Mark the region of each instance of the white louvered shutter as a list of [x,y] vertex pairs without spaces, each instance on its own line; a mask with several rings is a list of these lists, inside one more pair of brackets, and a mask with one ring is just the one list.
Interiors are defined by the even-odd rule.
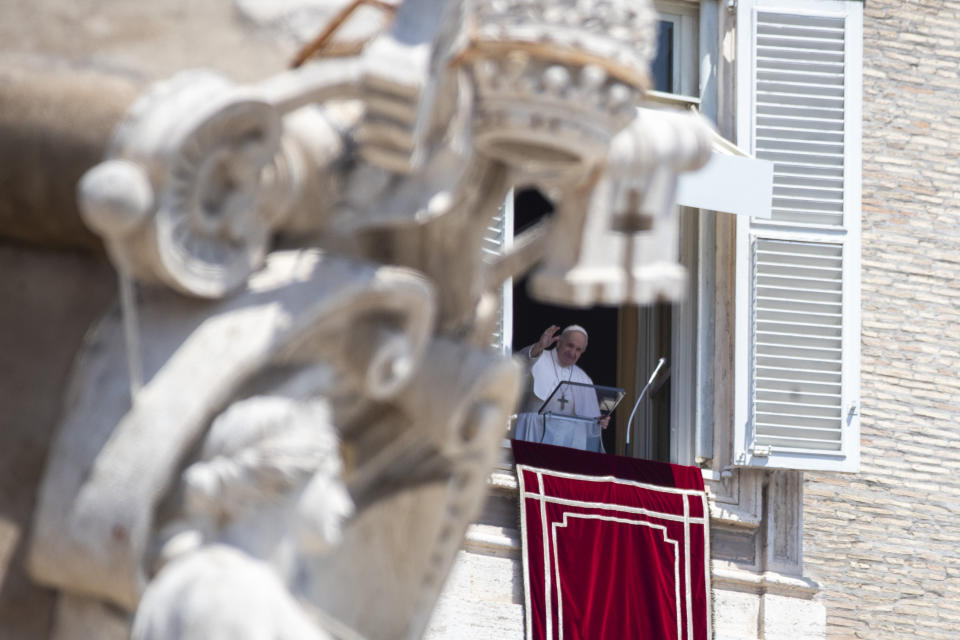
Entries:
[[[511,189],[497,213],[491,220],[484,237],[482,248],[485,260],[491,261],[511,246],[513,239],[513,205],[514,191]],[[502,353],[508,354],[512,352],[512,291],[513,283],[511,278],[503,283],[500,293],[498,319],[490,341],[490,345]]]
[[738,140],[759,158],[774,161],[772,218],[738,220],[737,259],[734,456],[736,464],[795,469],[857,471],[859,466],[859,315],[861,135],[862,3],[842,0],[740,0],[737,20]]

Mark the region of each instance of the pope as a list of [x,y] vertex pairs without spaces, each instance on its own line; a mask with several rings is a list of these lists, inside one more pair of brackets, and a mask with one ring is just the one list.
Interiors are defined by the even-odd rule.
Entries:
[[[528,358],[532,379],[522,410],[535,413],[560,382],[565,381],[593,385],[593,381],[585,371],[576,364],[587,348],[589,336],[585,328],[579,325],[569,325],[561,331],[559,326],[551,325],[542,334],[539,340],[522,351]],[[595,391],[586,387],[573,387],[562,391],[561,395],[552,397],[548,411],[588,418],[598,418],[597,422],[604,428],[608,426],[609,416],[601,416]],[[558,345],[553,351],[548,348],[554,344]]]

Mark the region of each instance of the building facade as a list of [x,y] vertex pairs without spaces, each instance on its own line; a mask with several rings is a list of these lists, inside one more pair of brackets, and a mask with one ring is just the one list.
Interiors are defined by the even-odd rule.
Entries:
[[[845,36],[862,41],[862,102],[852,104],[854,121],[843,132],[862,136],[862,145],[849,137],[823,137],[847,145],[842,154],[850,167],[862,164],[862,182],[848,187],[862,193],[862,202],[852,214],[862,224],[861,246],[848,251],[849,268],[859,271],[860,297],[845,324],[859,326],[859,375],[853,375],[860,394],[855,413],[861,422],[856,451],[859,461],[842,471],[755,471],[735,466],[704,465],[717,508],[713,526],[715,631],[718,638],[948,638],[956,635],[960,581],[956,550],[960,527],[955,501],[957,486],[952,469],[957,443],[955,386],[959,336],[952,323],[956,307],[956,240],[951,225],[956,209],[956,155],[949,141],[957,128],[958,81],[957,4],[940,2],[896,3],[880,1],[849,8],[862,12],[862,23]],[[777,141],[750,142],[753,132],[733,126],[744,122],[735,97],[750,81],[744,58],[757,59],[749,48],[741,49],[745,2],[724,4],[716,13],[718,36],[717,114],[721,132],[753,153],[775,159],[787,147]],[[477,539],[451,583],[451,592],[463,593],[465,583],[490,611],[485,618],[515,632],[518,624],[506,625],[519,607],[514,584],[512,602],[488,572],[472,573],[496,538],[487,525],[474,531]],[[685,13],[700,21],[699,37],[712,33],[710,2],[669,7],[657,4],[663,15]],[[716,223],[717,252],[727,251],[727,268],[717,259],[716,279],[735,273],[737,248],[724,247],[725,226],[737,224],[729,217]],[[723,443],[725,412],[736,412],[736,388],[728,404],[714,398],[715,452],[734,443]],[[825,6],[796,1],[771,8],[773,13],[809,16]],[[710,112],[710,80],[699,79],[702,112]],[[775,184],[774,209],[797,192]],[[504,535],[498,548],[501,555],[517,548],[513,537]],[[729,306],[717,300],[717,318],[730,321]],[[734,330],[722,326],[713,333],[714,343]],[[437,631],[450,624],[441,607]],[[859,82],[858,61],[853,62],[854,83]],[[825,14],[845,11],[836,2]],[[505,475],[493,484],[504,493]],[[733,276],[741,284],[746,271]]]
[[818,598],[827,609],[827,638],[948,638],[956,636],[960,566],[957,553],[960,524],[955,503],[958,487],[952,468],[957,455],[957,367],[960,339],[954,320],[957,310],[957,239],[951,223],[958,211],[956,153],[949,142],[958,127],[958,26],[960,6],[949,2],[894,3],[883,0],[864,5],[863,210],[861,395],[862,399],[861,468],[858,474],[806,474],[804,492],[804,572],[822,586]]
[[[772,194],[766,214],[758,217],[720,202],[720,195],[735,189],[729,184],[704,185],[715,194],[681,210],[678,234],[679,254],[689,273],[688,299],[670,309],[617,309],[617,376],[602,383],[626,387],[629,407],[659,357],[670,362],[670,372],[632,430],[632,455],[701,467],[712,497],[713,613],[716,638],[828,638],[827,585],[814,579],[804,565],[803,481],[814,469],[830,477],[855,478],[859,468],[859,331],[862,4],[855,2],[656,3],[661,18],[656,100],[701,111],[736,152],[773,165]],[[467,549],[436,617],[435,637],[454,637],[459,634],[522,633],[519,589],[505,556],[519,558],[508,465],[493,481],[494,493],[488,513],[468,537]],[[471,625],[451,630],[461,607],[489,607],[489,616],[471,617]],[[626,423],[620,421],[616,451],[626,453]],[[502,564],[500,576],[479,567],[494,561]],[[525,319],[514,314],[513,333],[521,336]],[[516,349],[542,328],[538,326],[511,345]],[[490,622],[490,629],[477,630],[477,619]]]

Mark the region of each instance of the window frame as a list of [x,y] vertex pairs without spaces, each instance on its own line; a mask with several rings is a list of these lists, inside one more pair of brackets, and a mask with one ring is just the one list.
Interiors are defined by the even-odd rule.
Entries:
[[[701,265],[703,250],[701,243],[704,211],[678,206],[679,259],[689,273],[687,294],[682,302],[676,304],[671,311],[670,343],[668,347],[670,384],[669,462],[691,465],[700,457],[701,424],[705,403],[710,394],[703,394],[699,384],[704,364],[700,351],[702,344],[701,328],[703,320],[700,313],[706,293],[700,283],[706,272]],[[704,15],[701,2],[656,1],[654,5],[660,19],[673,23],[673,92],[655,97],[667,101],[677,95],[680,103],[699,104],[701,99],[700,65],[709,48],[702,47],[701,38]],[[641,369],[644,364],[653,365],[658,358],[641,357],[641,349],[652,351],[656,346],[656,332],[643,324],[653,322],[656,310],[652,309],[638,313],[638,337],[635,378],[638,394],[649,377],[651,370]],[[646,410],[638,413],[642,424],[636,441],[652,442],[653,412]],[[646,344],[639,342],[646,337]],[[712,405],[706,414],[712,413]]]
[[674,36],[672,50],[674,61],[671,93],[686,96],[699,96],[700,34],[699,4],[674,1],[655,1],[654,5],[660,20],[672,23]]

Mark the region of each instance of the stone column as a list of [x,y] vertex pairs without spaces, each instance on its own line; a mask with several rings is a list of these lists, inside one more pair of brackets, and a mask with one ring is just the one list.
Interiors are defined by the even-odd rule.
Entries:
[[50,249],[78,249],[101,252],[101,241],[84,224],[77,209],[76,183],[84,172],[102,159],[112,132],[129,106],[146,85],[145,79],[75,65],[59,58],[17,57],[0,59],[0,158],[0,239]]

